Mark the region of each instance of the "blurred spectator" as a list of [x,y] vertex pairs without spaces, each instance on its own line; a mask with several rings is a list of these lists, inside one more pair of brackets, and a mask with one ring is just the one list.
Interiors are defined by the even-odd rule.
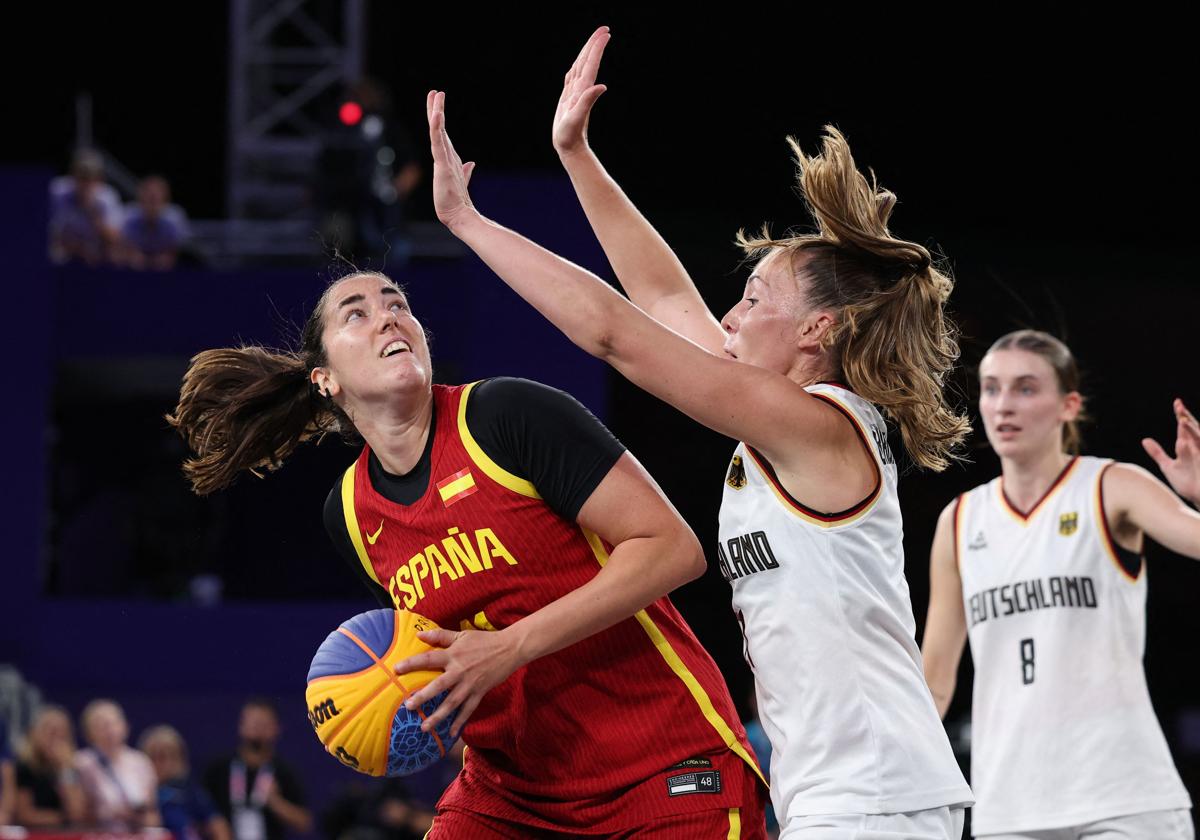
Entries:
[[84,736],[91,746],[78,754],[75,761],[87,799],[89,821],[104,831],[135,831],[162,824],[157,807],[157,781],[151,761],[141,752],[126,745],[129,731],[125,716],[120,706],[112,700],[94,700],[86,706],[81,716],[81,726]]
[[404,265],[411,249],[405,234],[405,203],[423,176],[414,148],[407,132],[394,115],[390,95],[382,83],[370,78],[364,78],[348,87],[336,122],[327,135],[318,159],[315,195],[321,218],[320,227],[325,236],[354,262],[372,261],[380,267]]
[[12,824],[15,807],[15,790],[16,784],[13,758],[8,744],[7,727],[0,718],[0,826]]
[[139,748],[151,759],[158,781],[158,806],[162,819],[163,827],[170,831],[176,840],[231,840],[230,825],[219,812],[208,793],[188,779],[189,769],[186,744],[178,731],[167,725],[159,725],[145,731],[139,741]]
[[86,798],[80,783],[80,777],[74,766],[75,756],[75,741],[70,717],[62,707],[50,705],[41,708],[36,714],[19,752],[17,777],[16,822],[30,828],[49,828],[83,824],[86,812]]
[[139,270],[169,270],[174,268],[181,248],[189,237],[186,213],[177,205],[170,203],[170,186],[164,177],[154,175],[145,178],[139,183],[136,203],[125,208],[120,262]]
[[304,793],[296,775],[274,752],[281,732],[278,715],[273,703],[263,698],[251,698],[242,707],[239,723],[239,745],[236,753],[212,763],[204,774],[204,785],[231,824],[234,840],[282,840],[289,830],[299,833],[309,833],[314,821],[305,805]]
[[79,148],[73,156],[70,175],[53,180],[50,190],[50,259],[57,264],[79,261],[93,266],[111,261],[119,240],[122,218],[121,202],[116,190],[104,182],[104,161],[97,151]]
[[400,778],[386,779],[381,786],[367,788],[356,784],[335,801],[322,820],[322,831],[332,840],[421,840],[431,828],[435,814],[433,809],[425,807],[413,797],[412,793]]

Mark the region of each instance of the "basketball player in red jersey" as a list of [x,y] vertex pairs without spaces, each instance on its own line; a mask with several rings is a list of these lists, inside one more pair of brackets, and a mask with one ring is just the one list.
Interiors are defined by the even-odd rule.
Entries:
[[565,394],[525,380],[496,379],[465,386],[433,386],[428,344],[403,292],[384,275],[366,272],[347,276],[328,289],[305,326],[300,353],[283,354],[252,347],[204,351],[192,361],[173,420],[197,454],[184,468],[200,494],[228,485],[242,469],[274,469],[301,441],[332,429],[358,434],[367,444],[328,497],[324,517],[335,542],[384,603],[423,614],[445,629],[426,639],[445,648],[432,656],[444,673],[435,689],[450,691],[439,712],[457,710],[455,727],[469,747],[463,771],[441,800],[430,838],[525,838],[533,836],[764,837],[762,778],[717,668],[664,595],[704,570],[696,538],[644,470],[588,411]]

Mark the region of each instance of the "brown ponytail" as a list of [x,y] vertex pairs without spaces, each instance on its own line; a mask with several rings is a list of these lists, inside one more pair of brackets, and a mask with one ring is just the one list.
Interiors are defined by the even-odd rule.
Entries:
[[254,346],[206,350],[193,357],[182,384],[179,401],[173,413],[165,418],[177,430],[195,454],[182,465],[195,493],[203,496],[231,485],[243,470],[258,475],[278,469],[298,445],[329,432],[339,432],[348,442],[362,443],[348,417],[331,399],[319,394],[310,380],[311,370],[328,364],[321,338],[325,306],[331,290],[341,279],[367,274],[394,285],[387,276],[373,272],[354,271],[329,285],[303,327],[300,351],[276,351]]
[[739,231],[737,241],[751,256],[781,248],[812,306],[834,308],[839,319],[825,337],[835,371],[860,396],[880,406],[899,427],[908,452],[918,465],[938,471],[945,469],[970,430],[967,418],[949,406],[943,392],[944,381],[959,356],[956,328],[943,310],[954,282],[934,265],[930,252],[922,245],[893,237],[887,226],[897,196],[877,186],[873,174],[870,182],[858,171],[845,138],[834,128],[827,125],[821,155],[808,157],[793,138],[787,138],[796,156],[799,187],[819,232],[774,238],[766,228],[753,239]]

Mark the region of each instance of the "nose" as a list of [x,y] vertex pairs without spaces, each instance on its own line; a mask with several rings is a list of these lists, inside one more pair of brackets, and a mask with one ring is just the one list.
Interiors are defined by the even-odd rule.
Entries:
[[736,312],[737,308],[736,306],[725,314],[721,322],[722,327],[727,333],[732,334],[736,333],[739,325],[739,320]]
[[386,332],[388,328],[392,326],[399,327],[399,316],[389,307],[385,307],[381,310],[383,314],[380,329],[381,333]]

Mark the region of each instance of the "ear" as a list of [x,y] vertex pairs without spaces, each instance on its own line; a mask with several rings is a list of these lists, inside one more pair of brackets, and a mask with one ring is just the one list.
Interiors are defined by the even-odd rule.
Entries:
[[1065,422],[1069,422],[1078,418],[1083,406],[1083,398],[1078,392],[1073,391],[1066,394],[1063,399],[1063,407],[1060,419]]
[[800,324],[797,333],[797,346],[801,348],[813,347],[818,348],[822,347],[836,324],[836,319],[831,311],[825,310],[817,310],[806,316]]
[[340,388],[337,384],[332,372],[328,368],[318,367],[312,370],[310,374],[310,380],[316,387],[321,397],[330,398],[335,396],[340,392]]

